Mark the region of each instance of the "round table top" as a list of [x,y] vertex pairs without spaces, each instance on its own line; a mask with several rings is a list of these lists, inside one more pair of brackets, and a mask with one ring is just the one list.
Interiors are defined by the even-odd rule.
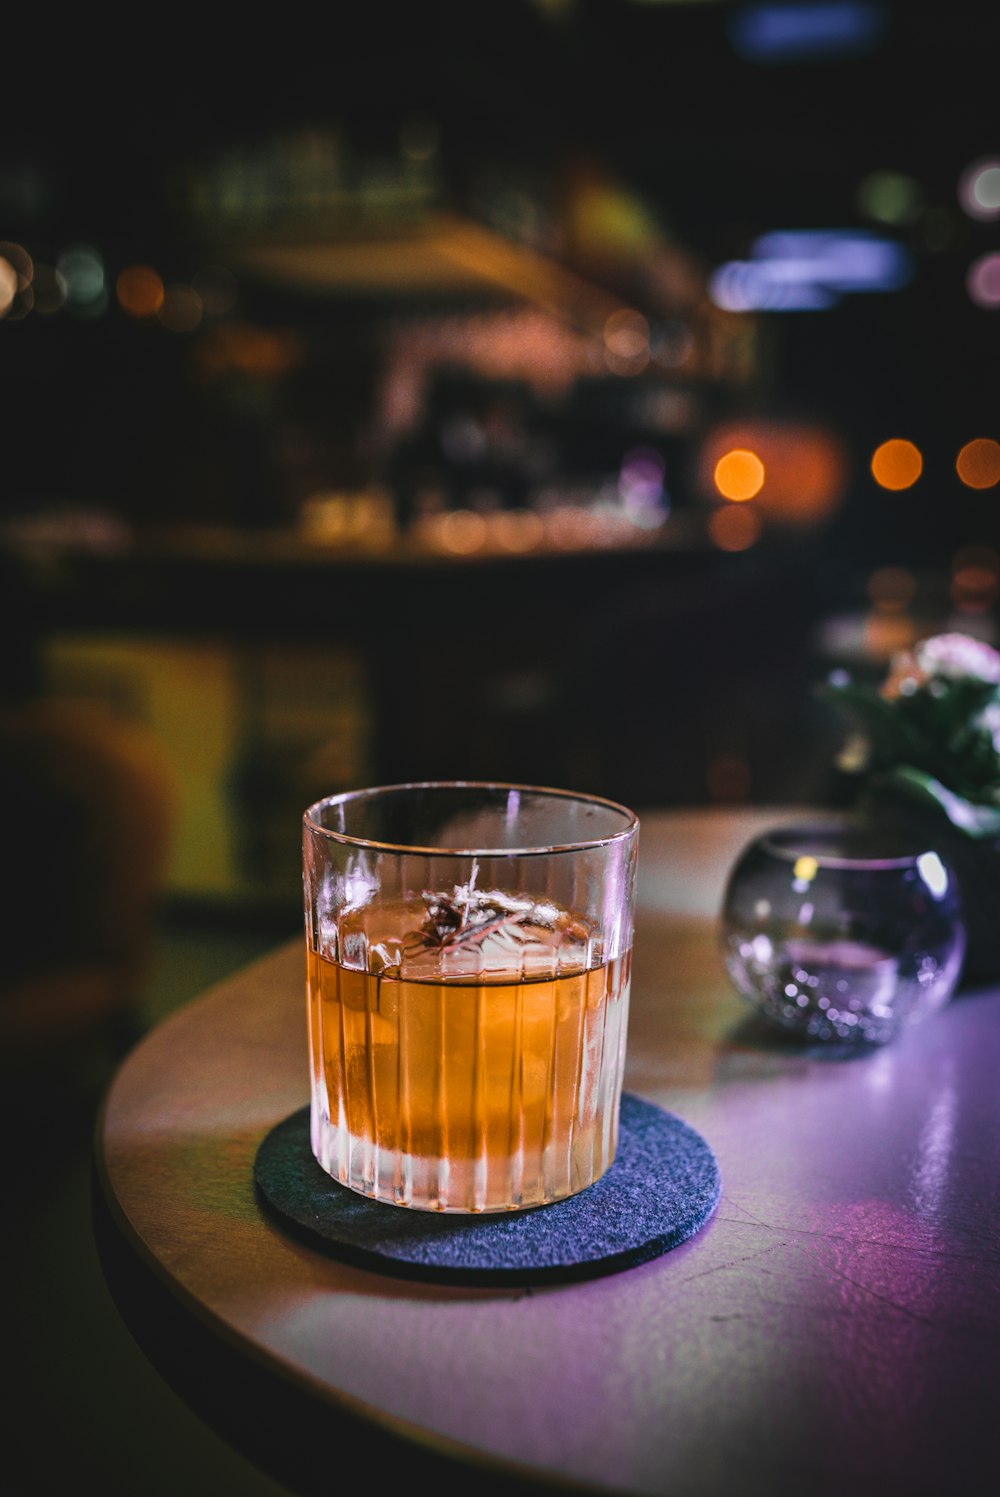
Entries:
[[256,1151],[268,1131],[309,1100],[303,950],[293,941],[210,990],[150,1033],[124,1061],[106,1097],[96,1143],[99,1178],[118,1227],[178,1302],[229,1344],[304,1391],[408,1440],[511,1475],[616,1492],[763,1494],[953,1490],[964,1462],[1000,1477],[994,1426],[1000,1354],[1000,1194],[996,1164],[1000,1132],[1000,989],[962,991],[945,1010],[878,1050],[846,1061],[770,1033],[731,988],[716,947],[716,918],[727,871],[750,835],[797,812],[795,810],[679,811],[643,815],[626,1089],[679,1115],[705,1137],[720,1163],[723,1198],[713,1218],[689,1241],[647,1263],[599,1279],[541,1288],[456,1288],[375,1274],[339,1262],[288,1235],[260,1209],[252,1184]]

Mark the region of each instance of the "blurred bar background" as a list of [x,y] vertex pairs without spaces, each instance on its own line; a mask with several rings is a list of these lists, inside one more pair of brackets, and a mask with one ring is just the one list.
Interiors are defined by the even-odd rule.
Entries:
[[995,79],[1000,10],[967,0],[927,6],[891,0],[458,0],[396,7],[372,1],[315,11],[38,16],[8,26],[0,155],[0,768],[7,870],[0,983],[0,1091],[15,1217],[0,1254],[11,1307],[8,1348],[18,1379],[0,1483],[12,1497],[41,1497],[87,1477],[102,1492],[283,1494],[164,1387],[111,1304],[90,1228],[90,1147],[97,1105],[116,1064],[141,1033],[236,967],[301,931],[300,815],[314,797],[370,783],[444,777],[542,781],[647,807],[835,803],[845,792],[834,765],[845,732],[815,690],[834,669],[880,679],[894,650],[952,628],[998,642],[1000,152]]
[[237,24],[213,37],[178,20],[146,38],[42,44],[12,65],[0,162],[0,531],[9,701],[81,699],[155,739],[178,789],[162,889],[170,909],[298,919],[299,811],[317,795],[366,783],[435,777],[531,780],[583,788],[641,806],[831,798],[841,724],[829,721],[812,688],[834,667],[879,675],[893,649],[933,629],[996,635],[998,439],[994,341],[1000,293],[1000,147],[991,100],[998,19],[984,6],[928,8],[869,0],[760,4],[656,0],[514,0],[339,11],[323,34],[278,19],[257,37]]

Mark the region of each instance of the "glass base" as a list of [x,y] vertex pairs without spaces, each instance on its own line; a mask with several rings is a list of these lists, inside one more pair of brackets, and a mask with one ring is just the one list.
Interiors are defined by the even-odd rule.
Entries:
[[824,943],[788,940],[782,947],[772,947],[766,962],[745,953],[741,943],[731,947],[726,957],[727,968],[737,989],[762,1014],[785,1029],[811,1040],[878,1046],[889,1042],[901,1029],[940,1009],[949,1000],[954,976],[928,957],[904,971],[899,960],[856,942],[841,941]]
[[335,1181],[370,1199],[417,1210],[471,1214],[508,1212],[554,1203],[584,1190],[604,1175],[613,1163],[617,1147],[619,1122],[617,1105],[567,1143],[501,1156],[458,1158],[423,1157],[382,1148],[366,1137],[353,1137],[321,1117],[312,1119],[312,1149],[317,1162]]

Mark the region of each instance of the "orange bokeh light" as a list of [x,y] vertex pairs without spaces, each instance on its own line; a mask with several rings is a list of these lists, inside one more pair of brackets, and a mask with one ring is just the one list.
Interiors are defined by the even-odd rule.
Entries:
[[18,288],[18,280],[15,268],[4,258],[0,256],[0,317],[5,316],[13,304]]
[[956,460],[956,470],[962,482],[970,488],[983,489],[995,486],[1000,480],[1000,443],[991,439],[979,438],[970,441],[962,447]]
[[647,352],[649,345],[649,322],[641,313],[623,309],[613,313],[607,318],[604,329],[604,340],[607,346],[622,358],[635,358]]
[[277,378],[287,374],[301,362],[304,351],[301,335],[290,329],[274,328],[268,329],[240,323],[225,323],[212,328],[197,345],[195,357],[200,371],[209,378],[224,377],[243,374],[265,378]]
[[468,509],[456,509],[438,518],[436,529],[436,540],[439,549],[455,554],[471,554],[479,550],[487,540],[487,520],[480,514]]
[[502,550],[519,553],[532,551],[540,546],[544,538],[544,525],[541,516],[530,510],[499,511],[491,520],[490,529],[492,537]]
[[121,270],[116,281],[116,293],[119,304],[128,315],[140,319],[156,317],[164,301],[164,287],[162,279],[152,267],[144,265],[133,265]]
[[650,362],[650,332],[648,320],[640,313],[622,309],[608,316],[604,329],[604,356],[607,367],[617,374],[640,374]]
[[986,613],[995,605],[1000,589],[996,570],[985,565],[968,564],[955,570],[951,580],[950,591],[953,602],[960,611],[970,613]]
[[952,559],[950,592],[952,600],[959,611],[965,613],[984,614],[994,607],[1000,592],[1000,556],[994,548],[985,546],[974,546],[960,549]]
[[871,472],[877,483],[883,488],[896,491],[908,489],[917,481],[923,471],[923,457],[916,445],[907,439],[893,438],[882,443],[874,452],[871,461]]
[[915,576],[905,568],[888,565],[876,569],[868,579],[867,588],[868,594],[875,608],[883,612],[894,613],[902,612],[914,601],[917,591],[917,582]]
[[[753,498],[753,505],[767,521],[781,525],[799,527],[818,523],[834,510],[843,500],[848,463],[843,443],[833,431],[816,424],[762,420],[728,422],[708,433],[699,457],[699,486],[707,498],[717,498],[721,491],[728,498]],[[730,474],[725,460],[738,453],[745,453],[756,462],[733,462]],[[730,478],[737,478],[742,467],[745,488],[730,483]],[[748,492],[757,476],[763,480],[756,492]],[[732,489],[728,492],[720,487],[720,478]]]
[[749,549],[760,537],[763,527],[759,515],[754,509],[727,505],[716,510],[709,519],[707,528],[711,542],[721,550],[728,552],[737,552]]
[[876,610],[865,617],[863,629],[865,650],[872,659],[889,662],[896,653],[912,648],[918,635],[918,629],[911,616],[907,612],[889,613]]
[[753,498],[762,488],[765,476],[764,464],[756,453],[748,449],[737,448],[723,454],[716,463],[713,476],[716,487],[721,495],[733,501],[744,501]]
[[33,303],[33,295],[31,287],[34,271],[33,261],[23,246],[11,241],[0,241],[0,318],[10,316],[10,320],[18,320],[31,310]]

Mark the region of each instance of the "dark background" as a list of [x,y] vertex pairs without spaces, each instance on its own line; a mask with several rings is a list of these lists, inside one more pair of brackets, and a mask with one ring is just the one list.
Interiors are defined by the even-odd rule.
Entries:
[[[563,779],[645,803],[712,797],[703,767],[717,753],[747,761],[728,793],[766,800],[791,783],[822,796],[835,727],[816,712],[810,686],[834,663],[878,672],[878,651],[841,662],[823,641],[829,620],[866,613],[875,568],[908,568],[917,595],[915,631],[952,626],[951,570],[962,547],[996,553],[996,493],[960,484],[953,463],[963,442],[996,433],[996,312],[972,304],[964,283],[970,265],[1000,241],[1000,225],[970,220],[957,199],[962,170],[997,147],[994,65],[1000,21],[987,5],[848,4],[866,28],[862,45],[754,59],[739,38],[763,10],[822,17],[832,7],[605,0],[510,1],[328,8],[320,17],[290,9],[258,23],[171,12],[154,24],[24,40],[7,61],[0,167],[1,233],[51,261],[70,243],[96,246],[109,279],[136,261],[181,281],[231,237],[316,238],[324,228],[270,208],[242,222],[192,211],[191,181],[216,181],[234,159],[263,174],[273,146],[308,131],[334,131],[356,172],[399,156],[400,134],[416,119],[436,131],[436,206],[515,236],[526,229],[579,269],[565,217],[581,182],[599,180],[624,195],[704,279],[770,229],[876,229],[909,252],[914,273],[900,289],[848,295],[830,310],[758,313],[758,368],[740,392],[702,391],[708,415],[814,422],[842,443],[848,474],[837,512],[813,529],[766,530],[761,544],[737,558],[691,552],[635,565],[597,555],[535,572],[528,590],[538,612],[522,633],[555,641],[534,689],[538,713],[513,712],[511,680],[486,680],[498,658],[523,652],[501,574],[398,575],[390,586],[357,566],[316,573],[199,568],[163,576],[99,568],[49,576],[19,616],[45,631],[89,625],[316,637],[321,617],[339,641],[369,643],[375,755],[366,772],[383,778],[449,774]],[[280,390],[281,441],[259,411],[210,399],[196,363],[205,329],[180,336],[128,320],[111,296],[104,314],[0,321],[0,514],[20,522],[80,508],[136,526],[175,521],[262,532],[293,524],[302,490],[291,466],[315,445],[317,481],[347,487],[368,481],[378,327],[397,314],[472,311],[463,296],[420,301],[405,284],[315,293],[244,280],[236,313],[243,325],[302,336],[310,358]],[[415,712],[408,748],[386,715],[394,639],[446,640],[431,673],[469,683],[455,711]],[[880,491],[867,469],[874,447],[892,435],[914,440],[925,456],[922,480],[903,495]],[[873,225],[861,189],[875,171],[902,174],[915,196],[906,220]],[[564,472],[600,445],[600,391],[561,430]],[[583,264],[591,281],[642,302],[634,256]],[[614,681],[634,718],[592,713],[587,674]],[[677,510],[698,510],[693,480],[698,431],[678,463]],[[957,622],[986,635],[994,629],[996,567],[986,606]],[[472,607],[485,655],[448,622]],[[405,453],[388,470],[400,497],[406,486]],[[576,698],[552,692],[554,678],[577,681]],[[351,238],[349,211],[331,232]],[[594,752],[569,752],[592,733]]]
[[[913,251],[917,274],[902,291],[849,298],[831,312],[772,315],[766,335],[775,346],[763,399],[773,412],[810,411],[845,425],[860,456],[890,429],[918,440],[936,477],[946,486],[955,444],[987,429],[994,418],[994,314],[972,305],[963,283],[970,262],[997,242],[997,225],[974,223],[959,210],[955,188],[964,167],[996,146],[994,61],[1000,21],[989,5],[868,5],[871,40],[860,52],[752,62],[733,41],[752,5],[574,0],[506,4],[334,7],[317,19],[294,11],[254,28],[176,12],[141,36],[129,31],[40,38],[13,51],[6,69],[0,212],[9,237],[27,240],[36,253],[72,240],[100,245],[111,270],[135,258],[184,271],[196,246],[174,191],[179,168],[301,128],[336,124],[360,158],[393,153],[404,121],[417,115],[437,125],[443,198],[471,214],[482,213],[485,184],[498,178],[530,192],[553,213],[572,173],[594,166],[633,193],[706,268],[746,254],[754,236],[772,228],[871,226],[858,204],[859,186],[876,169],[905,173],[919,185],[922,207],[913,223],[888,231]],[[73,479],[55,466],[67,441],[27,443],[16,422],[19,359],[74,358],[69,332],[86,341],[87,386],[62,415],[65,436],[86,425],[85,459],[98,467],[102,449],[128,439],[128,423],[108,405],[122,393],[120,333],[110,315],[100,327],[63,329],[59,351],[3,347],[9,460],[27,457],[5,488],[7,502],[42,486],[40,463],[54,486]],[[956,488],[948,529],[958,539],[979,539],[974,500]],[[141,374],[169,376],[180,351],[161,342]]]

